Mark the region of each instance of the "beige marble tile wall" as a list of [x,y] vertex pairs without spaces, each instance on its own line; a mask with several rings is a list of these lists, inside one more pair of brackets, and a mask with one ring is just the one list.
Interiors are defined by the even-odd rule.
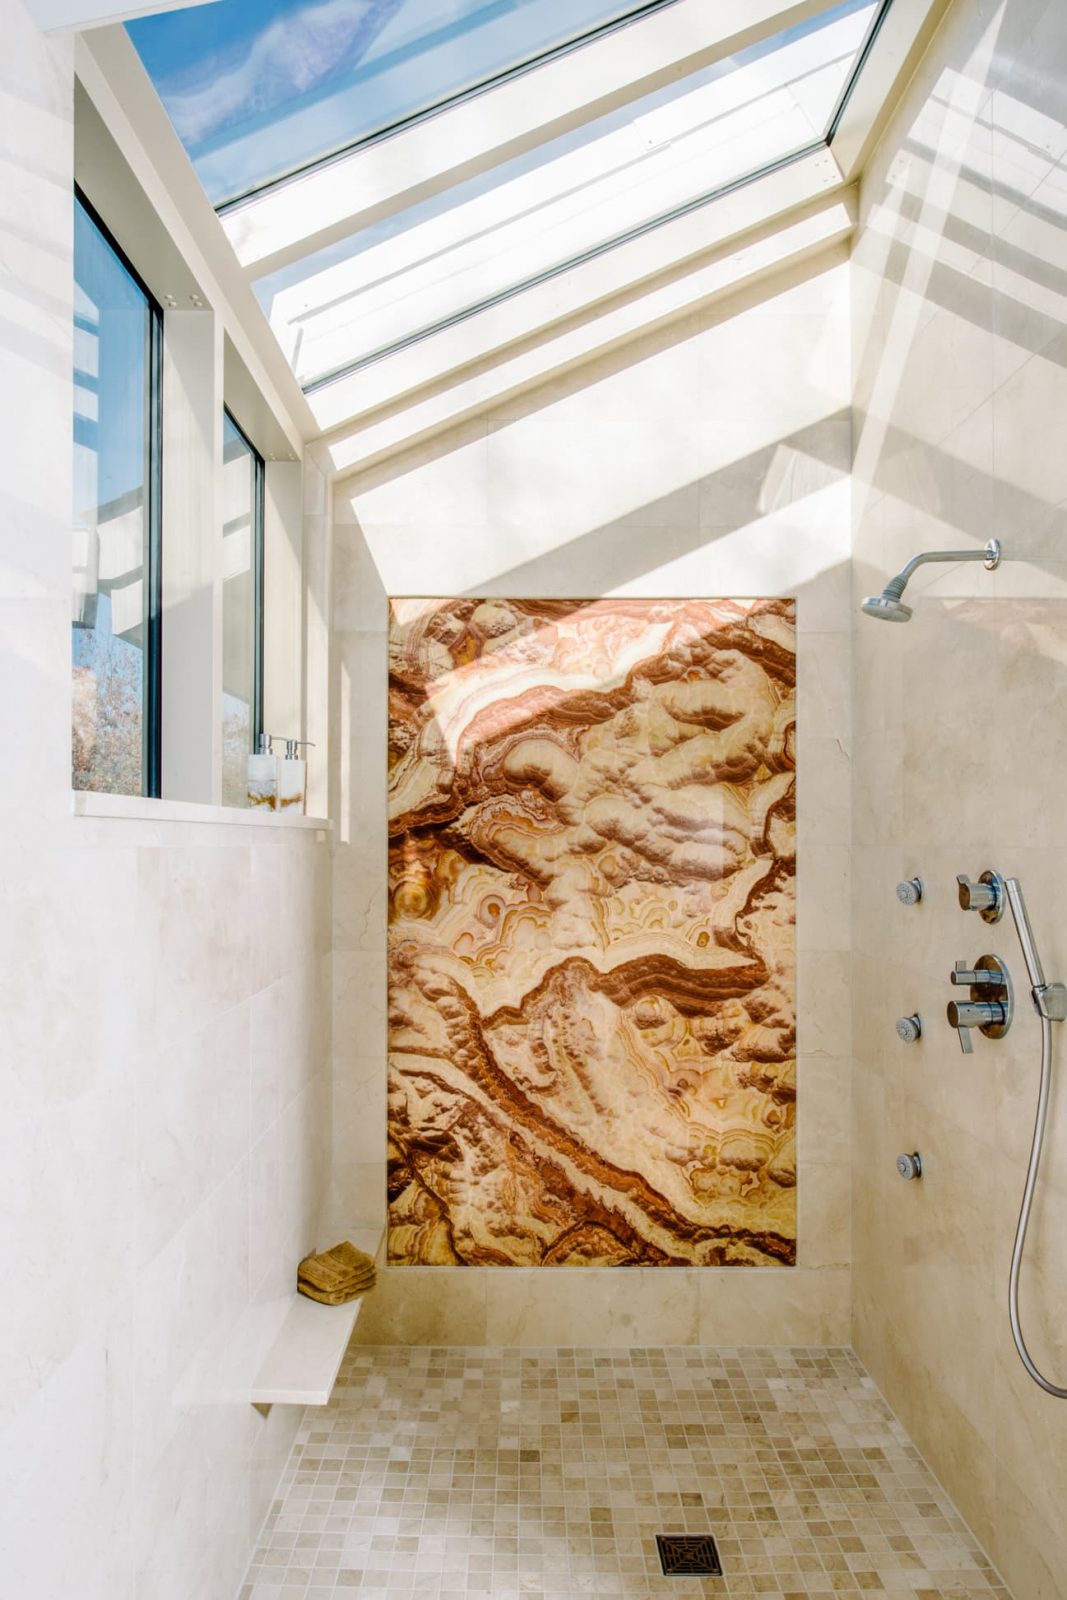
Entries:
[[659,332],[336,488],[333,733],[339,759],[334,880],[335,1169],[339,1206],[349,1214],[384,1208],[385,1102],[385,752],[386,594],[490,594],[531,597],[797,595],[799,700],[799,1266],[795,1269],[388,1269],[358,1326],[366,1340],[479,1344],[833,1343],[847,1332],[849,1313],[849,630],[849,458],[847,266],[839,253],[732,304]]
[[0,797],[0,1593],[43,1600],[224,1600],[234,1593],[291,1444],[299,1412],[280,1407],[264,1418],[247,1403],[203,1404],[189,1388],[197,1359],[246,1309],[289,1287],[293,1264],[308,1242],[329,1153],[329,845],[313,831],[72,817],[70,787],[70,484],[72,392],[72,82],[70,41],[46,42],[16,0],[0,0],[0,149],[0,323],[3,454],[0,544],[0,738],[7,770]]
[[[1067,976],[1064,713],[1067,709],[1067,457],[1063,437],[1067,419],[1067,18],[1057,0],[955,5],[866,176],[853,265],[856,401],[856,599],[880,584],[917,549],[977,545],[998,534],[1009,558],[994,576],[976,566],[927,568],[914,583],[915,617],[905,628],[856,619],[854,712],[855,1170],[855,1346],[1020,1600],[1067,1596],[1067,1404],[1045,1397],[1027,1378],[1010,1342],[1007,1306],[1008,1261],[1036,1101],[1039,1031],[1025,995],[1009,1038],[963,1055],[944,1017],[952,962],[991,951],[1007,958],[1021,988],[1024,968],[1008,921],[993,929],[957,909],[954,874],[992,867],[1022,876],[1050,976]],[[1067,1384],[1067,1105],[1062,1089],[1067,1039],[1058,1027],[1059,1083],[1024,1286],[1024,1313],[1037,1357]],[[893,899],[896,880],[917,873],[929,884],[923,905],[906,911]],[[928,1023],[922,1043],[908,1048],[894,1036],[894,1018],[917,1009]],[[926,1162],[922,1183],[901,1183],[892,1166],[898,1151],[917,1148]]]

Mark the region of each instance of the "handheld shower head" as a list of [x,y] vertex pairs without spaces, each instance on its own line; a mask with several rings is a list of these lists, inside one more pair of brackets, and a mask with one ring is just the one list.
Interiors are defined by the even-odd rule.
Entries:
[[994,570],[999,564],[1003,553],[999,540],[991,539],[984,548],[977,550],[924,552],[911,559],[899,573],[887,583],[880,596],[867,596],[860,605],[864,614],[882,620],[897,622],[907,622],[913,614],[912,608],[902,602],[903,591],[918,565],[934,562],[952,562],[982,560],[987,570]]

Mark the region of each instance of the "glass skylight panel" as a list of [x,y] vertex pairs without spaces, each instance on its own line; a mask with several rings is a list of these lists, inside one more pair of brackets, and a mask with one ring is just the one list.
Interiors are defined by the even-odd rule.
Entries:
[[219,0],[131,21],[126,28],[211,200],[218,205],[332,154],[626,16],[649,9],[650,0],[474,0]]
[[809,21],[582,127],[259,281],[255,290],[300,381],[310,384],[429,332],[726,186],[821,143],[880,6],[880,0],[849,0]]

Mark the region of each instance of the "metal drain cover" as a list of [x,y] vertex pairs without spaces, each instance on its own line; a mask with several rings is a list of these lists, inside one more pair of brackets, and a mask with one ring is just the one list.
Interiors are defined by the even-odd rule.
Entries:
[[656,1541],[663,1574],[667,1576],[723,1576],[723,1570],[715,1541],[710,1535],[656,1535]]

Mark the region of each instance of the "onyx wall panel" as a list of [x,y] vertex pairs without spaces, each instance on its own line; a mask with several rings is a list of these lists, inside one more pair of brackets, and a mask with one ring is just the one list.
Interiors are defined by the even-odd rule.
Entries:
[[389,1258],[394,1265],[787,1265],[795,1262],[795,606],[791,600],[466,600],[396,599],[390,603]]

